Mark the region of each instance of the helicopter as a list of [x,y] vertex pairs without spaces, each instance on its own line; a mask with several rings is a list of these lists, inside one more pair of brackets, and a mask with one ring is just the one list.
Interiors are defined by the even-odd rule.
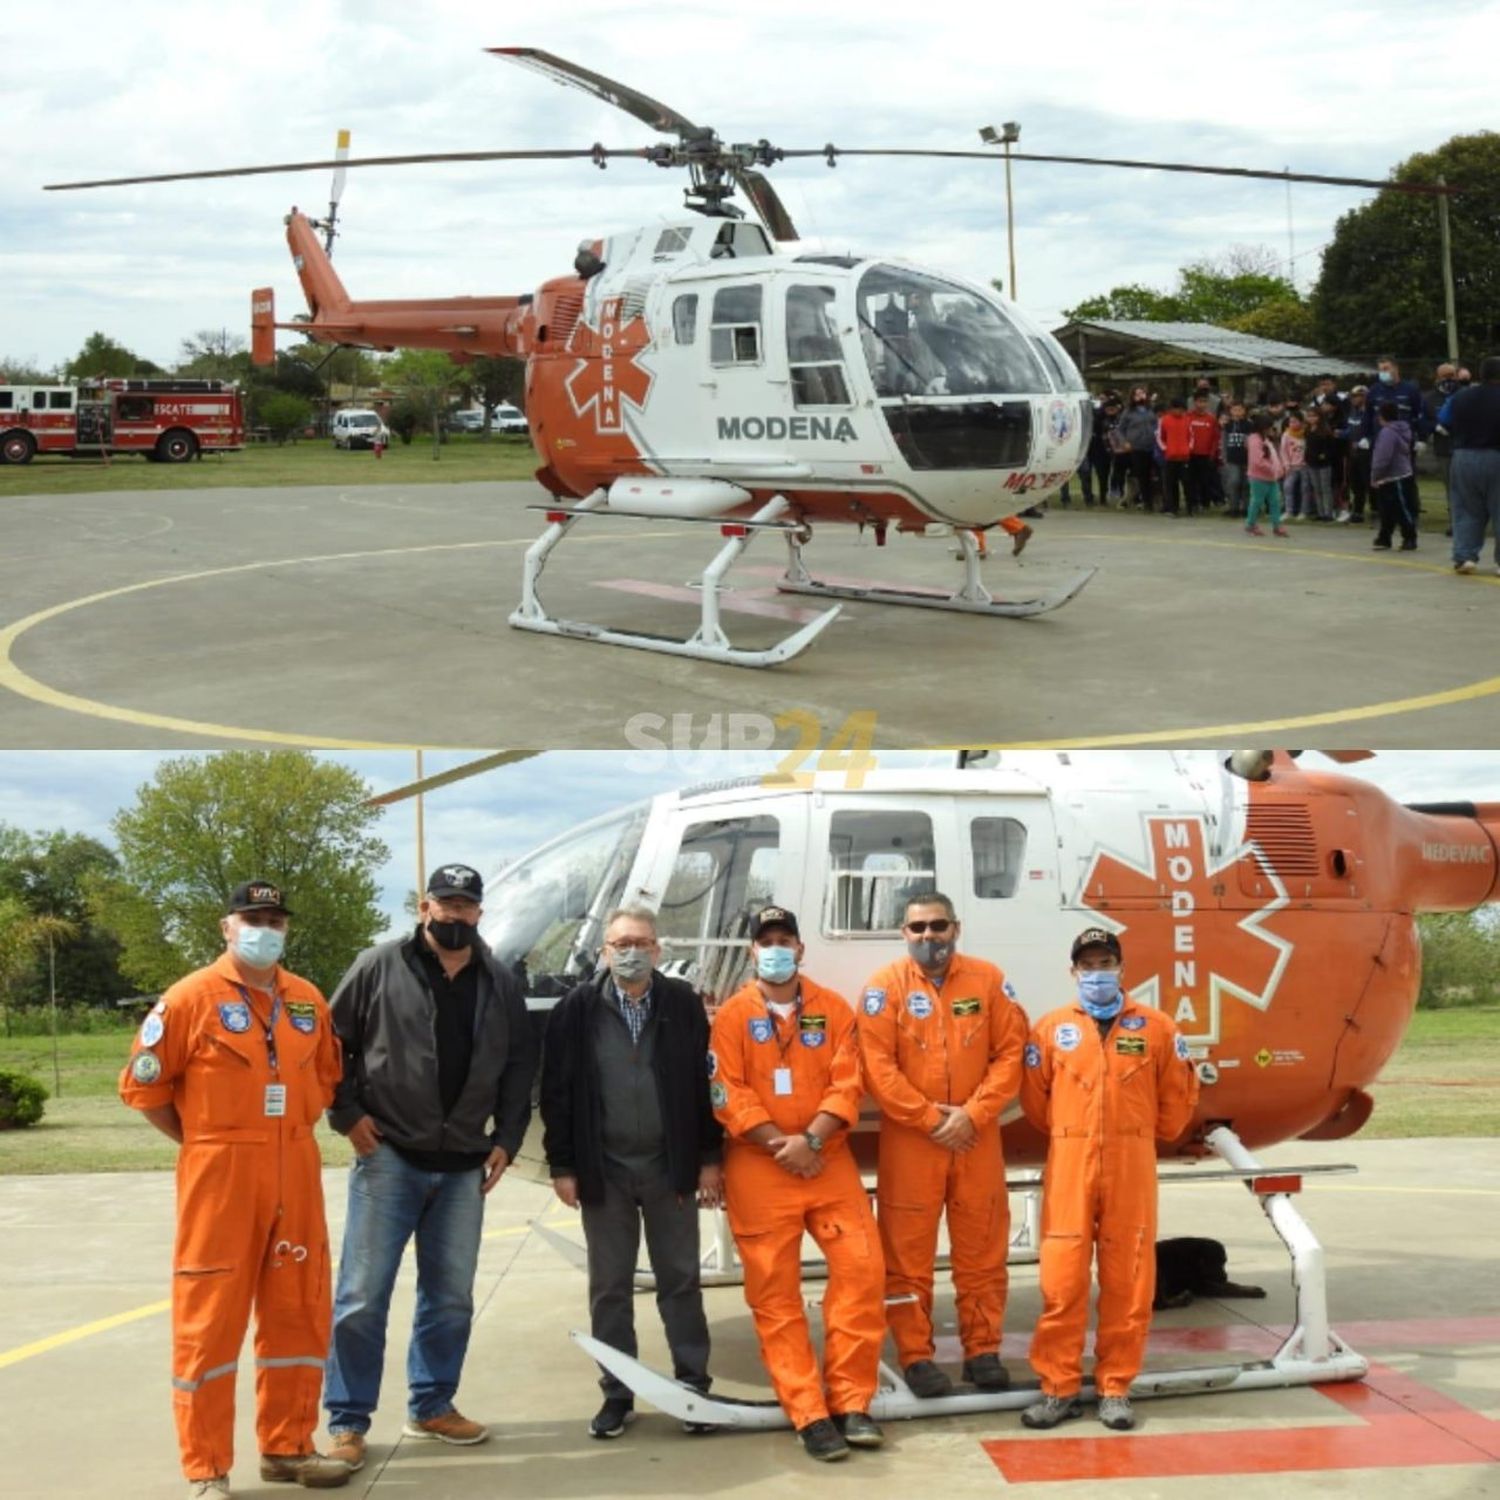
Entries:
[[[1130,996],[1174,1018],[1201,1082],[1199,1109],[1182,1138],[1159,1146],[1162,1161],[1191,1160],[1162,1181],[1243,1180],[1293,1255],[1297,1327],[1272,1361],[1148,1373],[1133,1395],[1251,1388],[1361,1377],[1367,1365],[1328,1328],[1322,1249],[1291,1201],[1305,1177],[1336,1169],[1328,1164],[1264,1167],[1253,1152],[1284,1141],[1334,1141],[1357,1133],[1376,1107],[1369,1088],[1398,1045],[1415,1009],[1422,971],[1417,915],[1500,903],[1500,803],[1443,802],[1406,805],[1345,770],[1312,770],[1287,752],[974,752],[945,767],[732,778],[669,792],[589,821],[503,868],[487,885],[483,941],[520,974],[537,1016],[599,968],[607,916],[621,905],[655,910],[666,971],[690,981],[711,1010],[749,979],[752,914],[773,902],[799,913],[807,973],[851,998],[898,951],[907,900],[940,889],[956,902],[963,950],[999,961],[1031,1021],[1069,998],[1068,947],[1080,928],[1098,924],[1120,935]],[[579,1345],[653,1403],[683,1419],[746,1426],[779,1425],[775,1404],[712,1402],[578,1333]],[[1036,1171],[1048,1147],[1012,1104],[1001,1120],[1010,1189],[1029,1194],[1026,1235],[1035,1233]],[[887,1370],[876,1415],[899,1417],[1024,1405],[1028,1392],[918,1400]],[[869,1100],[851,1144],[866,1176],[875,1173],[879,1114]],[[721,1223],[714,1280],[731,1280],[732,1243]],[[517,1166],[546,1180],[534,1133]],[[1333,751],[1330,759],[1353,764],[1369,752]]]
[[[309,321],[277,323],[272,289],[252,291],[252,357],[272,361],[276,328],[294,328],[303,339],[368,348],[435,347],[462,359],[503,354],[526,360],[526,404],[548,525],[524,558],[521,601],[508,623],[532,631],[748,667],[782,664],[806,650],[841,612],[838,602],[766,649],[735,648],[719,619],[724,576],[760,532],[779,533],[788,551],[781,592],[1001,617],[1040,615],[1077,598],[1096,570],[1033,574],[1006,599],[985,587],[976,534],[1057,493],[1076,470],[1089,444],[1093,408],[1084,379],[1060,343],[992,288],[890,257],[799,252],[797,228],[766,172],[792,158],[998,158],[991,152],[902,148],[779,148],[766,139],[737,144],[636,89],[538,48],[501,47],[490,53],[617,107],[671,139],[643,147],[456,152],[349,159],[346,131],[332,160],[56,184],[54,190],[334,168],[328,218],[316,221],[294,208],[286,220],[287,242],[309,306]],[[685,216],[583,241],[569,272],[517,296],[377,301],[351,300],[329,261],[347,168],[449,161],[588,160],[601,169],[619,157],[689,172]],[[579,522],[604,516],[716,526],[723,544],[701,575],[700,628],[684,641],[554,617],[542,601],[538,581],[552,553]],[[856,524],[883,547],[889,534],[953,529],[965,567],[963,584],[951,593],[818,579],[803,555],[815,525]],[[1069,162],[1442,193],[1441,187],[1246,169],[1014,153],[1006,161]]]

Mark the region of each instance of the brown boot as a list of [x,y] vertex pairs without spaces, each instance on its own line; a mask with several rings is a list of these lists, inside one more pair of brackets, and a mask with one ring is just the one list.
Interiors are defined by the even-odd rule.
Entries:
[[332,1460],[345,1462],[353,1473],[364,1467],[366,1456],[366,1441],[364,1433],[354,1430],[334,1430],[330,1432],[332,1444],[326,1456]]
[[1018,558],[1034,534],[1034,529],[1030,525],[1025,525],[1013,535],[1013,556]]
[[489,1434],[485,1426],[464,1417],[454,1409],[424,1421],[409,1417],[402,1430],[407,1437],[426,1439],[434,1439],[454,1445],[473,1445],[485,1441]]
[[298,1455],[280,1455],[262,1454],[260,1461],[260,1476],[263,1481],[275,1483],[295,1483],[308,1488],[332,1488],[346,1486],[353,1472],[347,1463],[324,1457],[315,1452]]

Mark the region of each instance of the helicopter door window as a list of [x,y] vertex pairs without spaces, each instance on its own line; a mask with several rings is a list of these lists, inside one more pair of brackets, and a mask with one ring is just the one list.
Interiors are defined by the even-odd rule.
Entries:
[[1008,899],[1014,897],[1025,858],[1027,831],[1025,825],[1018,820],[1002,817],[975,817],[971,824],[971,847],[973,866],[973,894],[981,899]]
[[786,317],[788,356],[794,403],[797,407],[814,406],[845,406],[850,405],[839,337],[833,310],[835,290],[827,286],[805,285],[788,289]]
[[710,1004],[723,1000],[745,979],[748,963],[749,925],[753,913],[776,898],[780,860],[780,828],[776,817],[762,815],[717,820],[690,825],[684,832],[674,866],[658,910],[658,927],[664,951],[663,970],[690,981]]
[[833,812],[830,826],[829,873],[823,932],[830,936],[892,936],[899,931],[907,902],[913,897],[936,889],[935,849],[931,818],[922,812],[864,809]]
[[691,345],[695,340],[698,298],[696,294],[679,295],[674,301],[672,317],[675,342],[679,345]]
[[710,334],[710,359],[714,366],[756,365],[760,362],[762,307],[762,287],[755,285],[721,288],[714,296]]

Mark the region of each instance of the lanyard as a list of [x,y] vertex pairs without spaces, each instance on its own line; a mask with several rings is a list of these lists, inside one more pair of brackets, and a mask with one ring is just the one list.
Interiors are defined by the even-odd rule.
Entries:
[[773,1011],[763,992],[761,996],[762,1001],[773,1028],[772,1035],[777,1045],[781,1061],[785,1063],[788,1050],[796,1034],[800,1029],[800,1020],[803,1007],[803,997],[799,982],[791,1018],[793,1022],[791,1033],[783,1043],[779,1025],[781,1018],[777,1012]]
[[[270,1018],[265,1028],[265,1036],[270,1070],[273,1076],[279,1074],[278,1057],[274,1035],[274,1029],[281,1013],[282,1003],[281,997],[273,988],[270,992],[273,1002]],[[241,985],[235,985],[253,1017],[255,1013],[249,990]]]

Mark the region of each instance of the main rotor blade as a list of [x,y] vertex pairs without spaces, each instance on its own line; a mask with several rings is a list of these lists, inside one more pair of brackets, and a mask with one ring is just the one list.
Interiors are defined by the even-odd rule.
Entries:
[[749,169],[737,169],[733,175],[777,241],[785,242],[798,240],[799,236],[790,215],[769,179],[761,172]]
[[[1011,160],[1112,167],[1356,187],[1432,196],[1450,196],[1463,191],[1462,187],[1433,183],[1409,182],[1211,165],[1012,152]],[[910,148],[839,148],[830,144],[821,149],[787,149],[781,153],[786,159],[820,157],[831,160],[843,156],[922,157],[1003,160],[1000,151],[942,150]]]
[[525,750],[511,750],[493,753],[465,763],[450,770],[432,775],[367,799],[365,805],[373,807],[384,807],[461,781],[506,764],[511,764],[528,759],[541,752]]
[[598,160],[620,157],[646,159],[650,154],[646,148],[605,148],[597,146],[589,149],[551,149],[433,153],[371,157],[355,159],[335,159],[247,167],[149,175],[44,185],[46,191],[57,191],[140,184],[378,166],[401,166],[415,164],[504,160]]
[[702,130],[677,111],[637,90],[541,49],[514,47],[486,48],[492,54],[516,63],[563,85],[577,88],[632,115],[639,120],[661,131],[674,131],[684,138],[701,135]]

